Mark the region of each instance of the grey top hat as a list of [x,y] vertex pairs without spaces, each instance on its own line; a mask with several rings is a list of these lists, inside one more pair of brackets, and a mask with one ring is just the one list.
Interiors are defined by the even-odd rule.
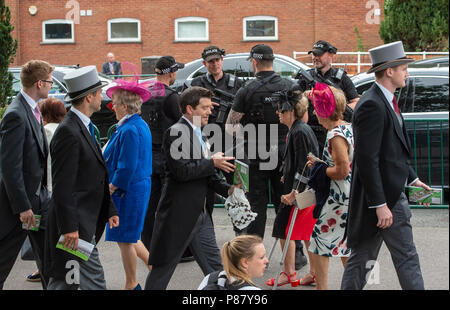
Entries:
[[404,51],[403,44],[400,40],[370,49],[369,52],[371,59],[372,63],[372,67],[366,72],[369,73],[380,71],[388,68],[393,67],[407,63],[411,62],[415,59],[407,58]]
[[67,86],[68,92],[64,99],[67,103],[77,99],[81,98],[86,95],[90,93],[107,85],[108,83],[99,79],[97,70],[95,66],[85,66],[68,73],[64,76],[64,80]]

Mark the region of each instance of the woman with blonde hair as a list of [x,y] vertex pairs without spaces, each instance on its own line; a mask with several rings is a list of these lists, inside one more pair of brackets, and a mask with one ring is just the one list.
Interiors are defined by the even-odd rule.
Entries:
[[324,188],[324,198],[322,204],[318,206],[318,193],[316,189],[316,204],[313,215],[317,220],[312,235],[309,250],[312,254],[316,273],[316,289],[328,289],[328,269],[330,257],[340,257],[344,268],[350,255],[350,250],[347,246],[347,242],[344,238],[347,219],[351,180],[351,164],[353,159],[354,145],[352,125],[343,120],[346,103],[346,98],[342,91],[321,83],[317,83],[314,88],[308,95],[314,107],[314,112],[317,116],[319,123],[328,131],[322,158],[325,163],[320,163],[314,158],[308,157],[308,164],[314,171],[322,171],[316,175],[321,174],[320,180],[329,180],[329,188]]
[[[294,179],[296,173],[302,174],[303,171],[307,172],[306,166],[308,153],[312,153],[318,157],[319,148],[317,140],[314,133],[307,123],[308,119],[307,108],[308,110],[308,99],[298,91],[289,91],[281,97],[278,107],[277,113],[281,123],[287,126],[289,130],[286,140],[286,150],[284,154],[282,167],[283,175],[283,195],[281,198],[281,203],[274,222],[272,236],[279,239],[282,251],[286,245],[287,232],[290,225],[292,215],[294,208],[293,203],[295,199],[295,193],[293,189]],[[310,260],[310,272],[301,279],[297,279],[297,275],[295,269],[295,255],[296,245],[294,240],[304,240],[307,249],[315,222],[312,216],[313,205],[298,212],[290,239],[287,245],[288,247],[284,261],[283,270],[279,276],[277,286],[282,286],[288,284],[292,286],[303,285],[309,285],[314,283],[314,267]],[[270,286],[275,286],[275,278],[271,278],[265,283]],[[299,193],[303,190],[305,186],[301,185],[298,189]]]
[[217,271],[207,275],[200,284],[199,290],[215,288],[218,285],[230,290],[261,290],[253,282],[252,278],[257,278],[262,276],[266,268],[268,261],[263,241],[259,236],[253,235],[241,235],[224,244],[222,248],[222,259],[224,271]]
[[120,225],[114,228],[106,227],[105,241],[116,241],[119,246],[126,277],[125,290],[142,290],[136,278],[136,266],[138,257],[147,264],[149,253],[143,243],[139,240],[143,227],[151,190],[152,158],[152,137],[148,126],[139,114],[142,103],[148,100],[151,96],[146,84],[135,81],[115,80],[117,85],[108,89],[106,93],[111,98],[118,122],[117,130],[113,134],[103,153],[109,173],[109,187],[112,198],[119,213]]

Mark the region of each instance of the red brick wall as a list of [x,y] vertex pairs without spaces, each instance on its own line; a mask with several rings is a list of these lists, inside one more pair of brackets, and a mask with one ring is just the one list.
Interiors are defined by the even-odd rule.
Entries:
[[[65,8],[66,0],[47,0],[43,1],[27,0],[20,1],[20,8],[17,7],[18,0],[5,0],[12,12],[15,28],[14,36],[19,39],[19,49],[14,65],[20,65],[33,58],[43,59],[55,64],[74,64],[78,63],[82,66],[95,64],[100,71],[108,51],[113,52],[119,61],[127,61],[137,64],[140,68],[140,58],[145,56],[160,55],[173,55],[178,61],[187,62],[200,57],[202,49],[208,45],[216,45],[226,49],[227,53],[248,52],[253,45],[261,42],[243,42],[242,25],[243,17],[257,15],[278,16],[278,42],[262,42],[272,46],[276,53],[292,56],[294,51],[308,51],[317,40],[322,39],[330,41],[341,51],[357,51],[357,37],[353,28],[357,25],[366,49],[383,43],[378,34],[379,25],[366,23],[366,15],[369,10],[366,6],[367,0],[318,1],[314,0],[285,0],[281,1],[265,0],[254,1],[250,0],[199,0],[187,1],[149,0],[121,1],[105,0],[99,1],[79,0],[80,10],[93,10],[93,16],[80,17],[80,24],[75,25],[75,44],[42,44],[42,21],[50,19],[64,19],[69,9]],[[174,43],[174,19],[187,16],[196,16],[209,18],[209,42]],[[136,18],[141,20],[141,43],[107,43],[107,19],[122,17]],[[32,5],[37,6],[39,12],[34,16],[29,15],[28,8]],[[384,0],[379,0],[381,11]],[[310,62],[308,58],[299,60]]]

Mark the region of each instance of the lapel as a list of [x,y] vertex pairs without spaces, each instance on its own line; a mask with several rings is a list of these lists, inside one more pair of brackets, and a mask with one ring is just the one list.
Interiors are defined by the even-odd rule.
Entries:
[[42,124],[39,124],[31,108],[21,93],[19,92],[17,96],[18,99],[26,113],[29,123],[32,129],[33,135],[34,135],[40,150],[44,158],[45,158],[46,152],[45,141],[45,135],[44,133]]
[[[377,93],[379,97],[381,97],[390,116],[394,125],[395,131],[395,132],[402,143],[406,149],[409,154],[410,151],[409,145],[407,142],[405,134],[400,124],[397,116],[395,112],[391,107],[390,104],[384,95],[379,87],[374,84]],[[405,128],[405,124],[403,122],[403,128]],[[403,117],[401,117],[402,123],[403,121]]]
[[81,120],[76,114],[69,110],[68,114],[77,124],[82,134],[82,135],[93,151],[97,158],[102,164],[104,166],[106,165],[105,164],[103,156],[101,150],[98,145],[98,143],[94,143],[94,142],[90,133]]

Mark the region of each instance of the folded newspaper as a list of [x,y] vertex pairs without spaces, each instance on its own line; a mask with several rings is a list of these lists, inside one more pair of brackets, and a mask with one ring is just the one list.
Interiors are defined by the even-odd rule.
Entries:
[[61,235],[56,246],[56,248],[60,249],[76,256],[80,258],[85,261],[89,261],[88,260],[94,248],[94,245],[84,240],[80,239],[78,239],[78,245],[76,250],[70,249],[65,248],[62,243],[64,239],[64,235]]
[[[41,215],[34,215],[36,222],[36,226],[33,227],[32,225],[29,229],[29,230],[34,231],[38,231],[40,226]],[[22,223],[22,229],[28,230],[27,229],[27,223]]]

